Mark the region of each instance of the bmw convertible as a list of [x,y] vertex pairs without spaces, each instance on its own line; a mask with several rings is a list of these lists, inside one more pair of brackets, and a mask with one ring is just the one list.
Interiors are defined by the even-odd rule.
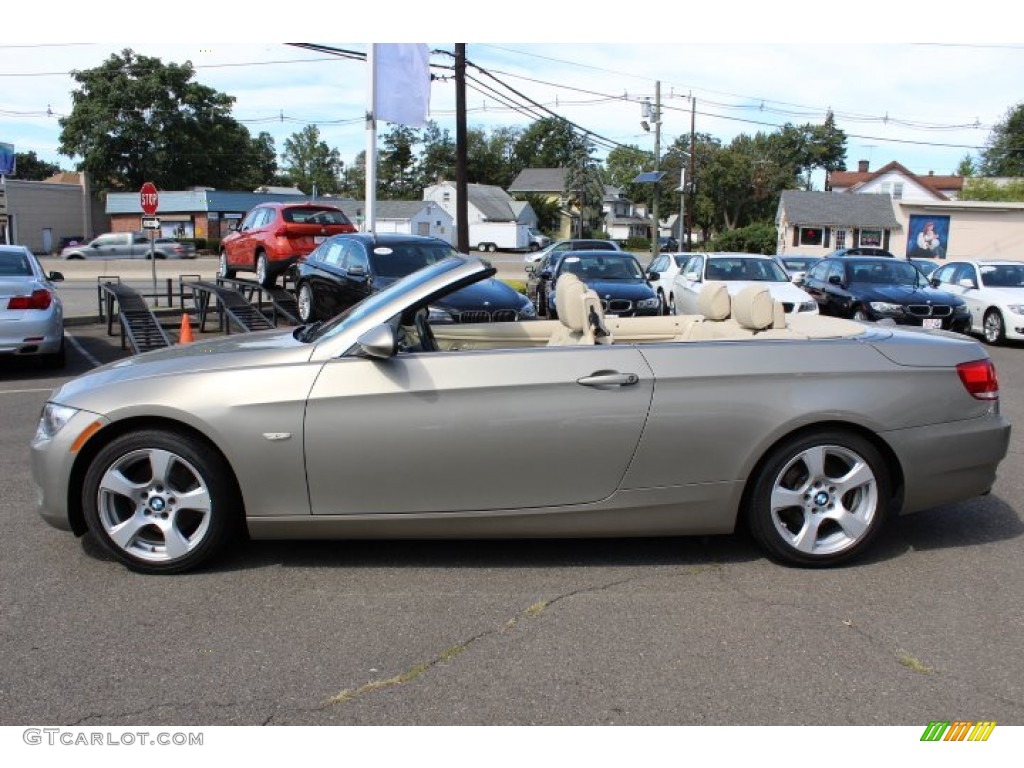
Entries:
[[93,537],[127,567],[150,573],[179,572],[210,564],[229,543],[246,539],[495,538],[668,536],[727,534],[746,527],[771,559],[795,566],[828,566],[859,556],[882,531],[888,518],[988,493],[1008,447],[1010,424],[1000,412],[998,380],[987,351],[976,340],[939,331],[879,326],[808,314],[787,316],[763,284],[731,296],[724,282],[707,281],[694,314],[624,318],[604,315],[601,298],[573,274],[559,279],[557,320],[431,325],[429,309],[447,295],[492,276],[494,270],[473,256],[446,258],[399,280],[324,323],[195,342],[131,357],[77,377],[51,393],[29,448],[40,513],[52,527]]

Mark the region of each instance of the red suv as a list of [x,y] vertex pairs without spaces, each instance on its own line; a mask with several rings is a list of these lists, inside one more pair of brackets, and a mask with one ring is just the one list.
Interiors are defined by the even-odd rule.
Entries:
[[238,228],[229,233],[221,243],[218,276],[232,279],[238,271],[255,271],[257,282],[266,287],[272,286],[280,274],[301,257],[306,255],[327,238],[336,234],[357,232],[356,228],[341,210],[334,206],[307,202],[303,203],[264,203],[249,211]]

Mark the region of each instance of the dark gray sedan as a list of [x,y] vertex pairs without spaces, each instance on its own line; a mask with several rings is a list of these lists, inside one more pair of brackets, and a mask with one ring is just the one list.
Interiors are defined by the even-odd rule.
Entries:
[[752,286],[733,297],[722,283],[708,283],[696,315],[603,318],[600,298],[577,278],[563,277],[558,287],[558,321],[430,325],[428,308],[446,295],[491,276],[495,270],[473,257],[454,257],[430,265],[372,295],[327,323],[200,341],[123,360],[69,381],[49,397],[30,447],[40,513],[54,527],[80,534],[90,530],[110,553],[133,569],[155,573],[184,571],[209,561],[228,542],[248,535],[261,539],[562,537],[726,534],[746,526],[771,557],[788,564],[824,567],[861,554],[891,517],[986,494],[1007,451],[1010,426],[1000,412],[997,372],[978,341],[937,331],[876,326],[814,315],[785,317],[765,286]]

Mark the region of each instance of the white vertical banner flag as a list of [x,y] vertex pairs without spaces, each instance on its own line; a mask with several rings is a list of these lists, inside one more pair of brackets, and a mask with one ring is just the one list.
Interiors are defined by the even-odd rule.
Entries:
[[429,49],[426,44],[374,44],[375,52],[374,60],[376,87],[373,112],[375,119],[420,128],[425,124],[429,108],[430,86]]

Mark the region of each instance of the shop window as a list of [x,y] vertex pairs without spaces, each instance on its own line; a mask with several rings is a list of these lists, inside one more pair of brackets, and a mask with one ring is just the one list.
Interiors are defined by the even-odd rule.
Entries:
[[810,228],[800,227],[800,244],[810,246],[821,246],[823,242],[823,230],[820,228]]
[[858,244],[859,246],[882,247],[882,229],[864,229],[860,231],[860,240]]

